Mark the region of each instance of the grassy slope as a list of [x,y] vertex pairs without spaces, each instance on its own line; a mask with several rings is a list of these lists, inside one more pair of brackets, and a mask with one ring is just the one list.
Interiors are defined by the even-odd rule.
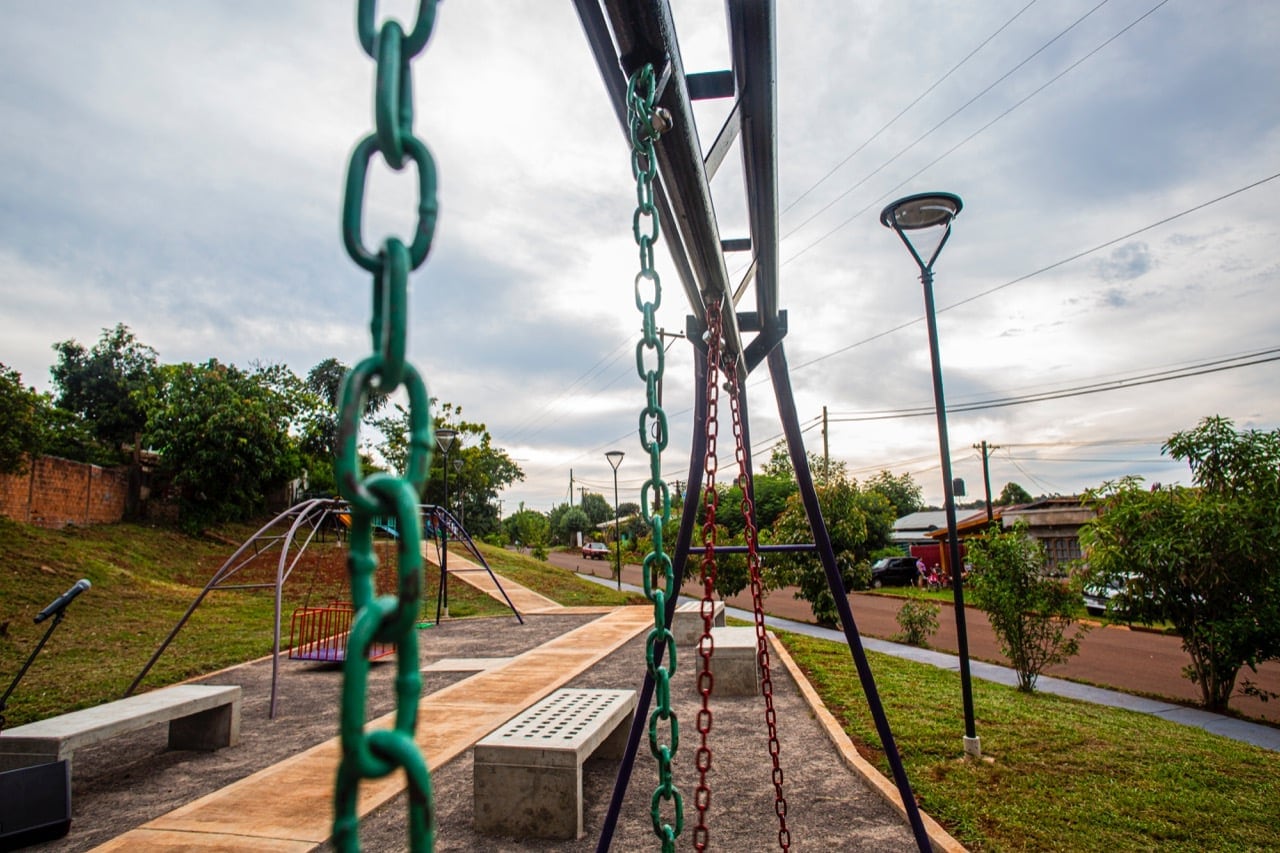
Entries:
[[[979,680],[973,681],[976,726],[987,762],[960,761],[962,728],[958,674],[870,653],[879,692],[915,792],[925,810],[945,824],[968,847],[987,850],[1234,850],[1261,849],[1273,846],[1280,799],[1280,755],[1152,717],[1042,694],[1028,694]],[[861,751],[889,773],[848,649],[841,644],[786,634],[785,643]]]

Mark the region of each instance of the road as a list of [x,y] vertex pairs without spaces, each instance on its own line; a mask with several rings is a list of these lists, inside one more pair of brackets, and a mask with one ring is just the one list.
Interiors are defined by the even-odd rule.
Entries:
[[[1047,674],[1128,692],[1194,703],[1200,700],[1199,688],[1181,674],[1190,661],[1177,637],[1115,625],[1097,626],[1080,642],[1080,653],[1065,664],[1047,669]],[[900,630],[895,617],[903,599],[891,595],[854,593],[848,596],[858,630],[864,636],[889,639]],[[1007,665],[984,613],[972,607],[964,608],[970,656],[975,659]],[[770,615],[800,621],[814,621],[808,603],[795,597],[789,589],[765,593],[763,610]],[[551,552],[551,563],[578,572],[612,579],[612,564],[563,552]],[[1231,700],[1231,708],[1248,717],[1280,723],[1280,701],[1266,702],[1237,694]],[[939,618],[939,629],[929,642],[932,648],[955,653],[957,648],[954,608],[945,603]],[[1280,694],[1280,662],[1263,664],[1256,675],[1245,668],[1240,678],[1248,677],[1264,689]],[[623,564],[623,582],[641,585],[639,565]],[[728,605],[751,611],[752,601],[748,592],[727,599]],[[685,595],[701,596],[699,582],[686,580],[683,591]]]

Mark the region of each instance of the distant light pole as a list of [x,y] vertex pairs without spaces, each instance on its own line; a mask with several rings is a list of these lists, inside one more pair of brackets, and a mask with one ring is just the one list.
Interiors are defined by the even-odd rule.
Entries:
[[[459,523],[465,530],[465,490],[460,486],[457,488],[459,501],[459,513],[458,517]],[[459,475],[459,483],[461,483],[460,475],[464,466],[464,460],[460,457],[453,460],[452,464],[455,474]]]
[[441,571],[437,602],[436,623],[440,622],[442,610],[446,616],[448,611],[447,586],[447,562],[448,528],[447,517],[449,513],[448,502],[448,487],[449,455],[457,437],[457,431],[450,428],[435,429],[436,442],[444,456],[442,467],[444,474],[444,498],[443,503],[444,515],[441,519],[441,542],[440,563]]
[[[952,223],[964,205],[959,196],[948,193],[922,193],[899,199],[884,208],[880,217],[882,224],[896,232],[920,268],[923,287],[936,413],[948,535],[948,557],[951,570],[959,656],[965,729],[964,751],[967,756],[981,757],[981,745],[975,726],[962,580],[955,500],[955,487],[953,482],[933,290],[933,265],[950,236]],[[935,247],[926,262],[905,232],[942,229]]]
[[615,567],[618,591],[621,590],[620,531],[619,518],[617,470],[624,456],[624,451],[614,450],[606,453],[606,457],[613,470],[613,475],[615,498],[614,504],[615,510]]

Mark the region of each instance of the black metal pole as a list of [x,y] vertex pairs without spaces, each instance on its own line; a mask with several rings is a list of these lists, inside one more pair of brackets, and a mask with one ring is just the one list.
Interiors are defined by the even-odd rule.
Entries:
[[0,732],[4,727],[5,723],[3,713],[7,706],[7,702],[12,693],[50,637],[53,632],[61,622],[65,614],[65,609],[58,609],[53,616],[53,620],[39,642],[0,699]]
[[924,853],[928,853],[932,848],[885,712],[866,656],[837,564],[829,532],[824,522],[805,451],[783,346],[779,344],[769,354],[767,361],[782,423],[798,486],[841,623],[862,687],[905,811],[919,849]]
[[965,731],[965,754],[980,754],[980,743],[976,734],[963,591],[963,567],[960,557],[955,501],[944,395],[932,283],[933,279],[931,267],[921,263],[921,279],[923,286],[937,424],[946,516],[948,528],[948,556],[951,572],[959,658]]
[[448,502],[448,484],[449,452],[445,451],[442,468],[444,472],[444,488],[443,513],[440,526],[441,535],[440,542],[440,579],[437,600],[436,624],[441,623],[442,604],[444,615],[448,613],[447,580],[448,528],[447,521],[449,515]]
[[618,492],[617,467],[613,467],[613,474],[615,498],[614,504],[615,508],[615,540],[614,544],[615,556],[615,567],[618,591],[621,591],[621,549],[620,530],[618,506]]

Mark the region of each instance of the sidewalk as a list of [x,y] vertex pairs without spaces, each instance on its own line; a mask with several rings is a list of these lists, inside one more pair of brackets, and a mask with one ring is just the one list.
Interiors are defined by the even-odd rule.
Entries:
[[[1214,734],[1280,752],[1280,729],[1274,728],[1165,701],[1151,699],[1048,676],[1040,676],[1036,686],[1038,691],[1102,705],[1144,713],[1184,725],[1194,726]],[[959,670],[959,659],[956,655],[867,637],[862,637],[864,649],[955,671]],[[846,642],[843,632],[803,622],[766,615],[765,623],[769,627],[841,643]],[[1010,668],[971,659],[970,668],[973,676],[988,681],[1016,687],[1018,675]],[[752,612],[727,606],[726,614],[749,622],[754,619]],[[611,587],[615,587],[614,581],[580,573],[580,577]],[[623,582],[623,589],[642,592],[638,586]],[[683,595],[683,600],[695,600]]]

